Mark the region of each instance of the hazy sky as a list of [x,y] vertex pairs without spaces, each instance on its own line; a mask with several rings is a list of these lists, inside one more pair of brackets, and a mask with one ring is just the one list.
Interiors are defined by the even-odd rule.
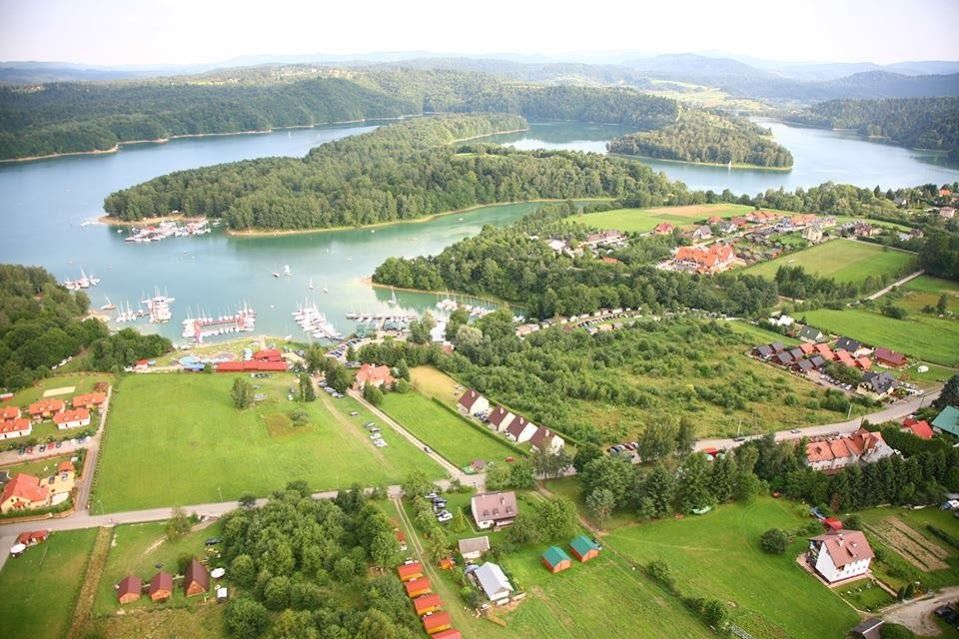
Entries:
[[359,2],[265,0],[0,0],[0,60],[46,60],[108,65],[216,62],[243,55],[330,53],[351,54],[378,51],[422,51],[482,54],[510,52],[574,57],[585,52],[632,51],[659,53],[717,50],[763,58],[797,61],[871,61],[880,63],[924,59],[959,59],[959,0],[657,0],[648,3],[641,0],[366,0]]

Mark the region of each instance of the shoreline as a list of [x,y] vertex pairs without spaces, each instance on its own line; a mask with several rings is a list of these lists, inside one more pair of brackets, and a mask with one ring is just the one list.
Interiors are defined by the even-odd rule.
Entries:
[[526,307],[503,300],[490,297],[448,290],[430,290],[396,286],[374,282],[371,276],[365,276],[359,279],[364,284],[376,289],[390,289],[403,292],[434,295],[445,295],[452,298],[461,297],[470,298],[490,305],[505,306],[511,309],[516,309],[525,310]]
[[[236,237],[261,237],[294,235],[331,232],[336,231],[374,229],[388,226],[429,222],[438,218],[456,214],[468,213],[480,209],[490,207],[529,203],[555,203],[566,202],[569,198],[557,199],[541,198],[536,199],[478,204],[467,208],[445,211],[425,216],[409,219],[394,220],[359,226],[344,226],[303,229],[250,229],[238,230],[226,229],[225,234]],[[605,202],[612,201],[616,198],[571,198],[572,202]]]
[[101,215],[96,219],[97,223],[109,226],[130,227],[147,226],[169,221],[198,221],[208,219],[202,215],[191,216],[186,214],[180,213],[161,216],[157,216],[135,220],[122,220],[116,219],[108,214]]
[[74,156],[89,155],[101,155],[119,152],[125,145],[156,144],[164,144],[170,141],[180,139],[253,135],[262,135],[286,130],[303,129],[311,129],[321,127],[355,124],[373,121],[396,121],[414,117],[420,117],[420,114],[409,114],[395,117],[366,118],[309,125],[295,125],[284,127],[273,127],[269,129],[213,133],[182,134],[172,135],[166,138],[132,140],[119,142],[110,149],[103,150],[76,151],[18,158],[0,159],[0,164],[28,162]]
[[781,172],[789,172],[793,170],[794,164],[787,167],[770,167],[748,164],[733,164],[731,167],[726,164],[659,158],[649,156],[624,154],[608,152],[606,157],[613,157],[623,159],[640,161],[645,160],[660,162],[664,162],[694,166],[699,166],[721,168],[732,170],[768,171]]

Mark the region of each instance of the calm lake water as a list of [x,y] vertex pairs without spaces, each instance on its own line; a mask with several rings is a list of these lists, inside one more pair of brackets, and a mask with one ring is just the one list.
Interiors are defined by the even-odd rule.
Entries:
[[[5,230],[0,238],[0,261],[44,266],[61,280],[78,276],[81,268],[102,278],[101,285],[89,291],[94,308],[106,302],[136,304],[142,295],[158,287],[175,297],[173,322],[154,328],[142,321],[134,325],[143,330],[157,330],[180,343],[181,322],[190,310],[222,315],[246,301],[258,311],[257,333],[302,336],[290,315],[305,299],[314,300],[343,333],[353,329],[345,314],[352,311],[387,311],[390,291],[372,288],[364,281],[386,257],[434,254],[453,242],[479,232],[484,224],[504,225],[540,206],[534,203],[495,206],[415,224],[277,237],[239,238],[219,233],[193,238],[172,238],[159,243],[137,244],[123,242],[125,235],[103,225],[80,227],[84,220],[101,215],[103,198],[111,192],[175,170],[265,156],[300,156],[319,144],[374,129],[376,122],[250,135],[182,139],[167,143],[125,146],[119,153],[0,165],[0,216]],[[897,186],[958,180],[959,171],[924,163],[914,151],[847,138],[831,132],[794,128],[772,123],[776,137],[793,151],[797,163],[792,172],[742,171],[668,163],[649,163],[693,187],[754,193],[772,187],[810,186],[830,179],[864,185]],[[562,123],[532,125],[530,132],[494,137],[490,140],[524,149],[545,148],[604,152],[606,141],[625,132],[619,127]],[[436,296],[396,292],[399,310],[418,311],[434,307]],[[275,279],[271,272],[288,264],[293,276]],[[311,277],[316,289],[307,289]]]

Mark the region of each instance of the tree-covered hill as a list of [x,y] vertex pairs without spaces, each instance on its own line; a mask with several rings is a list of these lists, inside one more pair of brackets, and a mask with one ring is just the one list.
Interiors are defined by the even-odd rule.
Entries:
[[769,131],[745,119],[726,117],[702,111],[684,110],[676,122],[656,130],[634,133],[613,140],[608,146],[610,152],[679,161],[726,164],[744,164],[768,167],[790,167],[794,163],[790,151],[772,140]]
[[527,127],[521,116],[499,114],[451,115],[408,120],[313,149],[304,159],[276,158],[239,162],[173,173],[109,195],[104,208],[112,215],[128,221],[175,211],[224,218],[232,229],[299,229],[368,224],[410,219],[481,204],[542,198],[629,197],[649,205],[682,200],[687,189],[680,183],[674,183],[637,162],[607,158],[596,154],[556,152],[521,152],[506,148],[480,145],[453,147],[452,141]]
[[822,128],[852,129],[864,136],[889,138],[893,142],[913,148],[947,151],[953,159],[959,160],[959,98],[918,98],[871,100],[834,100],[818,104],[791,118],[799,123]]

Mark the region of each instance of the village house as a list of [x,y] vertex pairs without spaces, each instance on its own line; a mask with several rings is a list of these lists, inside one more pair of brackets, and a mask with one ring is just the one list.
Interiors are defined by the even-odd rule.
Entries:
[[488,412],[490,407],[489,401],[473,389],[467,389],[458,401],[458,408],[462,414],[475,416]]
[[402,564],[397,567],[397,575],[400,580],[404,582],[410,581],[421,578],[424,576],[422,565],[416,561],[412,561],[407,563]]
[[955,436],[959,437],[959,408],[947,404],[943,409],[936,417],[931,424],[934,428],[941,432],[945,432]]
[[185,573],[183,584],[184,592],[186,597],[190,597],[202,594],[208,591],[209,587],[209,574],[205,566],[193,557]]
[[572,562],[569,556],[564,550],[557,546],[550,546],[541,556],[541,562],[550,572],[554,574],[570,568],[572,566]]
[[598,556],[600,549],[597,543],[585,535],[580,535],[571,540],[569,545],[573,555],[581,562],[586,562]]
[[869,396],[879,400],[884,399],[898,387],[898,381],[889,372],[866,372],[863,376],[863,380],[858,386],[856,392],[860,394]]
[[691,232],[690,237],[695,241],[700,241],[712,238],[712,232],[709,226],[703,225],[698,227]]
[[858,341],[844,336],[837,339],[835,346],[836,350],[842,350],[846,351],[850,354],[855,355],[858,350],[862,348],[862,344]]
[[414,610],[418,616],[422,616],[440,609],[442,606],[442,600],[439,594],[432,593],[418,597],[413,600]]
[[71,404],[74,409],[84,408],[89,409],[95,408],[101,406],[106,400],[106,393],[94,392],[93,393],[83,394],[75,396],[71,399]]
[[461,634],[457,629],[449,628],[451,629],[444,630],[432,635],[432,639],[463,639]]
[[731,245],[714,244],[707,248],[699,247],[680,247],[673,258],[673,263],[678,267],[704,273],[712,274],[728,270],[738,259]]
[[0,422],[8,420],[13,420],[21,418],[21,411],[19,407],[15,406],[9,406],[0,408]]
[[814,225],[812,225],[805,228],[802,233],[803,238],[813,244],[817,244],[823,241],[823,233],[821,229]]
[[431,583],[429,579],[425,577],[416,579],[403,583],[408,598],[415,598],[432,592]]
[[954,218],[956,213],[956,208],[949,206],[939,208],[939,216],[943,219],[950,220]]
[[450,614],[444,611],[439,611],[422,616],[422,620],[424,629],[428,634],[432,635],[444,630],[450,629],[452,625]]
[[151,580],[148,589],[148,593],[152,601],[157,603],[166,601],[173,595],[173,580],[171,574],[160,570]]
[[728,234],[736,232],[739,228],[735,222],[729,220],[718,223],[718,231],[723,234]]
[[817,352],[824,360],[829,361],[833,361],[836,357],[834,353],[828,344],[823,343],[819,343],[815,345]]
[[770,325],[778,327],[786,328],[793,325],[795,323],[795,319],[788,315],[784,313],[777,316],[770,317],[768,321]]
[[458,541],[458,549],[461,556],[466,560],[473,560],[481,558],[490,548],[489,536],[479,536],[481,537],[466,538]]
[[583,242],[580,243],[580,247],[598,248],[599,247],[619,247],[627,245],[627,236],[620,231],[612,230],[605,230],[588,234]]
[[658,235],[668,235],[673,233],[675,229],[674,225],[667,222],[663,222],[656,225],[653,230],[653,234]]
[[811,538],[806,561],[830,584],[855,578],[866,574],[874,554],[863,532],[847,529],[846,531],[831,531]]
[[22,532],[17,538],[16,543],[26,546],[34,546],[44,542],[48,539],[50,531],[48,530],[40,530],[36,531]]
[[857,367],[857,362],[846,350],[840,349],[835,351],[835,359],[840,363],[845,366],[853,368]]
[[908,432],[922,439],[928,440],[932,438],[934,434],[931,425],[925,420],[917,420],[913,418],[906,418],[903,423],[900,429],[903,432]]
[[0,439],[10,439],[32,435],[32,422],[28,419],[22,417],[17,419],[11,419],[0,422]]
[[387,366],[375,366],[364,362],[357,371],[353,388],[360,391],[368,384],[381,388],[385,387],[391,387],[396,381]]
[[120,604],[126,604],[134,602],[140,598],[142,591],[142,582],[139,577],[131,575],[122,579],[116,586],[117,599]]
[[521,416],[516,416],[509,426],[506,430],[506,438],[517,443],[523,443],[530,440],[537,430],[536,426]]
[[477,585],[481,588],[488,599],[495,604],[505,603],[514,589],[505,574],[499,566],[491,562],[486,562],[471,573],[476,581]]
[[491,492],[475,494],[471,499],[471,510],[474,521],[480,529],[499,528],[513,523],[518,513],[516,494],[512,490],[502,492]]
[[85,427],[90,425],[91,419],[89,411],[85,408],[70,409],[53,415],[53,421],[59,430],[65,430],[71,428]]
[[872,463],[896,454],[896,451],[886,444],[881,433],[860,429],[848,435],[818,440],[810,442],[806,445],[806,464],[815,470],[826,472],[833,472],[845,467],[858,463]]
[[76,480],[76,471],[72,461],[66,460],[58,464],[56,473],[47,478],[46,485],[49,491],[51,505],[55,505],[67,499],[75,484]]
[[533,448],[541,452],[546,452],[556,454],[563,450],[565,443],[564,439],[549,429],[542,426],[538,427],[530,439],[530,443]]
[[0,513],[6,514],[15,510],[26,510],[46,507],[49,503],[49,489],[41,483],[40,479],[34,476],[23,473],[18,473],[4,486],[0,498]]
[[907,358],[902,354],[883,347],[877,347],[873,355],[878,363],[884,366],[898,368],[907,364]]
[[61,412],[65,409],[65,405],[63,401],[58,399],[42,399],[29,405],[28,410],[29,415],[35,420],[49,419],[54,415]]
[[490,414],[488,421],[491,426],[498,432],[504,432],[514,420],[515,416],[513,413],[501,406],[496,406]]

